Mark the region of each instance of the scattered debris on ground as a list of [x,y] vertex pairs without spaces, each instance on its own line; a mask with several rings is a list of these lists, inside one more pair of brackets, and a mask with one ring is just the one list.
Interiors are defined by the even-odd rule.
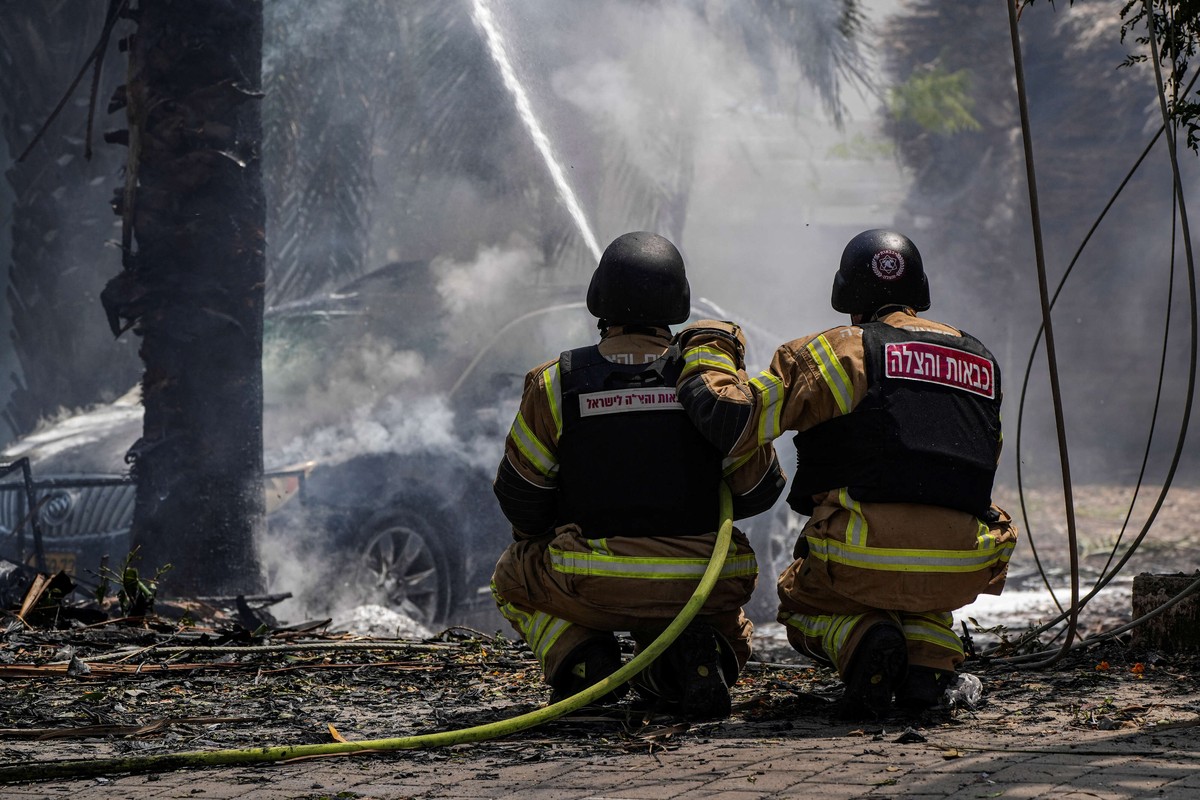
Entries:
[[[388,738],[460,729],[506,719],[544,706],[549,693],[529,648],[501,633],[458,626],[433,633],[388,617],[379,629],[358,626],[350,633],[324,619],[287,626],[272,618],[269,608],[286,596],[167,601],[141,597],[135,584],[85,602],[72,599],[67,576],[35,576],[4,572],[4,615],[0,620],[0,720],[0,763],[13,763]],[[1200,725],[1200,654],[1171,654],[1142,647],[1129,635],[1074,650],[1049,667],[1037,668],[1001,658],[980,658],[996,641],[1014,643],[1033,622],[1018,615],[1000,627],[971,631],[978,654],[963,667],[983,680],[981,703],[940,709],[919,718],[847,719],[841,714],[841,684],[832,670],[811,663],[789,648],[777,625],[760,626],[755,657],[734,689],[730,720],[690,724],[637,706],[629,697],[616,707],[586,710],[488,745],[496,763],[562,759],[608,752],[655,752],[678,748],[683,742],[727,738],[854,737],[917,740],[968,726],[972,733],[1018,734],[1059,744],[1085,740],[1099,731],[1123,731],[1147,735]],[[1188,528],[1166,520],[1153,546],[1138,551],[1138,570],[1176,571],[1180,553],[1195,552]],[[1104,630],[1131,618],[1124,602],[1092,605],[1080,632]],[[454,758],[463,751],[452,747],[413,752],[411,757],[434,762]],[[1040,550],[1045,566],[1062,568],[1062,543],[1057,539]],[[1163,547],[1163,531],[1178,538],[1178,548]],[[1047,633],[1037,646],[1055,648],[1060,642]],[[1015,563],[1029,564],[1027,545],[1019,548]],[[360,615],[369,622],[379,617],[368,608]],[[1021,655],[1011,646],[996,654]]]
[[[183,624],[161,617],[126,619],[60,629],[34,629],[12,617],[4,624],[0,671],[7,691],[0,696],[0,761],[59,760],[395,737],[462,728],[513,717],[544,705],[547,695],[536,661],[523,643],[465,628],[451,628],[427,639],[378,639],[328,631],[323,622],[252,632],[238,625],[232,613],[211,622]],[[982,678],[986,691],[980,707],[945,708],[917,719],[849,720],[840,714],[840,684],[832,670],[808,663],[785,647],[768,643],[735,687],[733,716],[725,722],[692,724],[637,708],[629,699],[614,707],[585,711],[493,744],[495,757],[519,760],[574,757],[583,753],[671,750],[690,737],[921,736],[930,729],[965,726],[1065,740],[1088,731],[1130,729],[1149,731],[1200,724],[1195,657],[1168,657],[1114,643],[1073,653],[1047,671],[970,661],[966,668]],[[414,752],[414,757],[433,760],[454,758],[455,748]]]

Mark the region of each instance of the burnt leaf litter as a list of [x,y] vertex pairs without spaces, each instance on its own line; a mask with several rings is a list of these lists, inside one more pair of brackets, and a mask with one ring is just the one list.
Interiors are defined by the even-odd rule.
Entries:
[[[456,626],[425,640],[383,640],[332,631],[324,620],[294,626],[270,625],[252,631],[241,625],[235,599],[226,603],[162,602],[144,617],[107,616],[105,607],[59,601],[56,613],[42,605],[38,624],[23,621],[15,606],[4,613],[0,654],[0,762],[92,758],[229,748],[387,738],[458,729],[506,719],[541,707],[548,696],[536,661],[525,645],[501,635]],[[784,646],[769,647],[750,664],[734,689],[731,719],[692,725],[627,699],[617,706],[588,709],[486,745],[496,764],[568,758],[601,753],[654,753],[705,739],[861,737],[865,743],[921,744],[928,730],[970,726],[1062,738],[1082,731],[1153,731],[1200,724],[1200,709],[1195,702],[1197,658],[1136,651],[1120,641],[1071,653],[1052,668],[1039,671],[969,660],[966,668],[983,679],[986,689],[980,707],[941,708],[916,718],[854,719],[843,714],[840,683],[833,671],[804,661]],[[454,760],[465,744],[410,752],[409,757],[425,761]],[[269,620],[265,607],[254,614]]]
[[[183,601],[158,598],[136,616],[115,595],[80,598],[66,575],[32,576],[27,569],[18,582],[13,571],[0,576],[0,763],[17,763],[390,738],[454,730],[508,719],[544,706],[549,694],[531,650],[505,633],[453,626],[425,639],[378,639],[332,629],[328,619],[281,625],[269,609],[287,595]],[[1025,736],[1031,746],[1084,746],[1098,735],[1134,735],[1155,745],[1157,736],[1200,726],[1199,653],[1161,653],[1138,643],[1136,632],[1073,650],[1049,666],[1038,667],[977,655],[1000,643],[1008,656],[1022,653],[1021,635],[1033,625],[1014,619],[1010,627],[971,631],[976,653],[961,669],[980,677],[985,691],[978,706],[944,706],[916,717],[856,718],[846,715],[837,674],[796,654],[781,637],[756,639],[756,654],[733,690],[733,715],[723,722],[689,723],[638,702],[635,692],[614,707],[592,708],[487,743],[406,751],[406,757],[424,763],[464,759],[484,746],[489,765],[547,761],[620,753],[650,754],[720,739],[861,739],[864,747],[938,747],[957,729]],[[1164,572],[1197,562],[1190,513],[1164,516],[1156,528],[1158,546],[1142,548],[1130,569]],[[1127,599],[1089,605],[1080,619],[1079,637],[1114,628],[1131,619]],[[1043,564],[1063,564],[1060,541],[1038,542]],[[1062,641],[1044,633],[1036,648],[1054,651]],[[1181,509],[1194,512],[1200,493],[1187,493]],[[966,746],[942,751],[947,759],[967,754]],[[1111,536],[1085,527],[1084,537]],[[1107,508],[1098,509],[1096,519],[1113,517]],[[632,656],[632,642],[623,641],[626,659]]]

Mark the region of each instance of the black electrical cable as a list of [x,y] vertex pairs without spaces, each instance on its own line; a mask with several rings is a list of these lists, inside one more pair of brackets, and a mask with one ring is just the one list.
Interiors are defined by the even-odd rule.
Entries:
[[[1160,368],[1152,417],[1142,462],[1127,512],[1116,541],[1095,588],[1080,601],[1084,606],[1115,576],[1129,559],[1123,559],[1110,575],[1108,569],[1126,531],[1144,480],[1159,412],[1165,373],[1166,352],[1173,298],[1174,279],[1175,227],[1173,223],[1172,228],[1171,258],[1163,349],[1160,360]],[[1064,611],[1040,561],[1026,508],[1021,456],[1024,412],[1032,367],[1042,336],[1042,329],[1039,325],[1026,365],[1020,394],[1015,449],[1018,498],[1034,560],[1043,582],[1060,614]],[[1087,245],[1129,182],[1139,169],[1166,129],[1161,125],[1127,173],[1080,243],[1057,286],[1051,300],[1051,308],[1055,304]],[[1148,521],[1127,551],[1130,556],[1144,539],[1149,529]],[[1197,71],[1183,90],[1183,97],[1188,96],[1200,75]],[[1172,221],[1176,215],[1176,206],[1172,189]],[[1053,625],[1062,620],[1061,616],[1046,624]]]
[[90,138],[94,115],[94,107],[99,77],[99,72],[112,31],[126,5],[128,0],[111,0],[99,40],[62,96],[56,106],[37,131],[22,153],[14,161],[23,162],[61,112],[90,67],[94,67],[93,87],[90,101],[87,125],[87,140],[85,144],[85,156],[90,158]]
[[[1039,325],[1025,368],[1019,399],[1015,448],[1017,492],[1022,517],[1026,525],[1026,533],[1037,569],[1056,607],[1063,613],[1063,608],[1050,584],[1039,556],[1029,523],[1030,518],[1026,504],[1022,465],[1022,443],[1025,406],[1032,369],[1043,334],[1043,328]],[[1147,157],[1162,134],[1161,127],[1140,155],[1098,216],[1078,247],[1057,285],[1050,302],[1052,310],[1066,283],[1088,243],[1133,176]]]
[[[1200,591],[1200,578],[1195,578],[1187,587],[1154,609],[1139,617],[1114,629],[1099,632],[1076,641],[1070,649],[1078,649],[1112,639],[1149,621],[1165,613],[1188,597]],[[1025,654],[989,659],[989,663],[1016,665],[1028,660],[1043,657],[1050,651],[1044,650]]]
[[1021,0],[1008,0],[1007,6],[1014,63],[1029,195],[1035,254],[1047,360],[1063,484],[1071,571],[1072,606],[1070,610],[1066,638],[1060,650],[1040,665],[1052,665],[1067,653],[1075,637],[1078,614],[1078,555],[1076,549],[1076,531],[1073,496],[1056,352],[1045,263],[1029,116],[1017,19],[1017,3]]
[[[1104,576],[1086,599],[1091,599],[1128,561],[1137,546],[1144,538],[1157,515],[1173,482],[1185,442],[1194,399],[1197,347],[1197,304],[1195,264],[1178,161],[1177,146],[1162,78],[1153,16],[1147,0],[1143,0],[1147,15],[1158,96],[1164,123],[1162,132],[1166,132],[1173,173],[1173,187],[1184,245],[1189,286],[1190,338],[1188,382],[1182,419],[1174,453],[1161,491],[1138,538],[1110,573]],[[1118,629],[1081,640],[1077,646],[1082,646],[1117,635],[1163,612],[1200,588],[1200,579],[1183,590],[1158,609]],[[1035,653],[996,659],[996,663],[1016,663],[1045,655],[1044,651]],[[1079,608],[1082,604],[1074,596],[1070,613],[1072,623],[1076,621]],[[1071,646],[1067,643],[1050,662],[1040,662],[1031,666],[1042,666],[1056,660]],[[1042,631],[1063,620],[1061,616],[1036,631]],[[1073,558],[1072,583],[1078,581]],[[1194,82],[1194,77],[1184,95]]]

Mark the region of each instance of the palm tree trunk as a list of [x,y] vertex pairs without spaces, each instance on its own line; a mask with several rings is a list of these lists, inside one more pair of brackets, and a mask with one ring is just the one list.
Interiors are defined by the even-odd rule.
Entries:
[[163,582],[164,591],[178,595],[232,594],[255,590],[262,584],[254,539],[263,522],[261,349],[264,277],[264,204],[259,156],[261,138],[260,97],[262,26],[262,0],[142,0],[134,13],[138,26],[130,46],[129,102],[130,182],[120,209],[126,224],[125,270],[106,286],[104,300],[112,322],[128,320],[142,339],[144,434],[128,453],[138,485],[132,537],[144,571],[170,563],[174,568]]

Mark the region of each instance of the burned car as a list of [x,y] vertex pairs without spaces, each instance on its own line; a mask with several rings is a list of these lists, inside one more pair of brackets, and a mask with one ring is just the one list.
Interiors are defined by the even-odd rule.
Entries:
[[[372,602],[431,626],[493,610],[488,584],[496,558],[511,539],[490,488],[527,370],[564,349],[596,340],[596,321],[586,310],[580,286],[525,282],[508,294],[461,267],[399,261],[385,266],[325,296],[272,308],[265,318],[263,358],[267,531],[260,545],[271,591],[291,591],[306,614],[322,614]],[[134,489],[124,469],[124,452],[140,433],[141,407],[136,390],[113,403],[59,420],[8,446],[0,461],[31,458],[45,566],[83,576],[97,569],[102,555],[118,565],[128,551]],[[771,569],[790,553],[791,541],[769,533],[788,523],[783,504],[746,524],[764,567],[760,619],[773,613]],[[0,555],[28,561],[31,553],[22,523],[29,511],[17,474],[0,480]],[[729,318],[719,307],[700,299],[693,304],[693,318]],[[750,353],[768,353],[766,336],[750,329]]]

